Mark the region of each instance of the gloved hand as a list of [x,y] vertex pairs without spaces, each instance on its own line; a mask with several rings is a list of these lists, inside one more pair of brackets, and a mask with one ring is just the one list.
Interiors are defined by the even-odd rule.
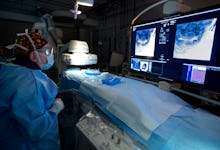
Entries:
[[56,98],[53,105],[50,109],[52,111],[56,113],[57,114],[58,114],[64,109],[64,105],[63,101],[59,98]]

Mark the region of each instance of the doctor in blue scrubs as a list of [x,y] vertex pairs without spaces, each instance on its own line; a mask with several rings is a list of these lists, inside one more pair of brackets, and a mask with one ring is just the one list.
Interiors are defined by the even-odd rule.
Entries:
[[0,63],[0,149],[5,150],[59,150],[60,148],[58,128],[58,122],[57,115],[63,110],[64,106],[63,102],[60,98],[56,98],[57,92],[57,87],[55,83],[44,74],[41,70],[47,70],[52,66],[54,61],[52,48],[45,38],[37,31],[28,32],[26,29],[25,33],[18,34],[15,44],[13,49],[15,53],[16,59],[13,63],[8,64]]

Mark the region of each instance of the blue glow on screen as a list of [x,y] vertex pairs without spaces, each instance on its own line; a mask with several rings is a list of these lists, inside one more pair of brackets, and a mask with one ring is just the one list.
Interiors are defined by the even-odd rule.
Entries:
[[173,56],[175,58],[181,59],[200,60],[209,61],[211,57],[213,43],[217,18],[212,18],[214,19],[210,19],[180,24],[179,23],[176,27],[176,32],[174,49]]
[[[219,62],[220,54],[220,8],[219,7],[212,9],[199,10],[185,15],[175,16],[169,18],[148,22],[133,26],[132,31],[132,36],[130,56],[130,66],[131,72],[137,73],[148,77],[156,78],[161,78],[166,80],[180,82],[184,84],[188,84],[191,86],[195,86],[212,90],[220,90],[220,69],[220,60]],[[148,65],[145,63],[148,62]]]
[[140,59],[132,58],[131,59],[131,69],[138,71],[140,71]]
[[156,28],[150,28],[152,29],[137,30],[136,32],[135,53],[136,56],[145,56],[152,57],[154,56],[155,44],[156,32]]
[[187,65],[187,71],[188,72],[183,72],[183,76],[185,76],[184,74],[186,73],[186,79],[184,80],[191,82],[199,84],[204,84],[205,80],[206,72],[206,67],[204,66],[191,65]]

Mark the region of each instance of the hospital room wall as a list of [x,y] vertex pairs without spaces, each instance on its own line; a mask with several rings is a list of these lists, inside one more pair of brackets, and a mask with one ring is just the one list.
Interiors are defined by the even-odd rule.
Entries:
[[[16,33],[23,33],[26,28],[30,30],[33,26],[34,22],[28,22],[12,20],[0,19],[0,44],[5,46],[6,45],[14,43],[14,40],[16,36]],[[56,26],[56,27],[61,29],[64,35],[62,39],[63,43],[65,43],[70,42],[68,41],[72,39],[76,39],[80,36],[77,34],[79,34],[76,27],[74,27],[74,25],[67,27],[60,25]]]
[[21,22],[10,20],[0,19],[0,44],[1,46],[5,46],[11,44],[15,42],[14,40],[16,36],[16,33],[20,33],[24,32],[25,27],[26,28],[30,28],[34,25],[32,23],[28,22]]
[[129,56],[130,46],[130,22],[134,14],[133,6],[134,2],[133,0],[121,1],[121,0],[112,6],[112,7],[111,11],[107,10],[103,10],[103,15],[98,18],[99,23],[98,34],[98,45],[97,45],[100,52],[101,61],[103,65],[102,67],[105,68],[105,66],[109,66],[112,52],[115,52],[124,55],[124,60],[127,60]]

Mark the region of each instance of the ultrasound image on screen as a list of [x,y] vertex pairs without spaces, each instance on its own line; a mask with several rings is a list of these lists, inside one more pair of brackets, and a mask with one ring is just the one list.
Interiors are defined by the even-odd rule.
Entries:
[[140,71],[140,62],[141,60],[140,59],[132,58],[131,59],[131,67],[130,65],[131,69],[138,71]]
[[140,61],[140,70],[144,72],[147,72],[148,70],[148,62],[144,61]]
[[150,28],[152,29],[148,29],[140,30],[136,31],[136,35],[135,48],[135,55],[138,56],[147,56],[152,57],[154,56],[155,42],[156,32],[156,28]]
[[192,22],[180,24],[177,25],[176,30],[175,42],[173,56],[174,58],[185,59],[196,60],[200,60],[209,61],[211,57],[212,48],[214,39],[214,35],[215,31],[217,18],[214,18],[210,19]]

